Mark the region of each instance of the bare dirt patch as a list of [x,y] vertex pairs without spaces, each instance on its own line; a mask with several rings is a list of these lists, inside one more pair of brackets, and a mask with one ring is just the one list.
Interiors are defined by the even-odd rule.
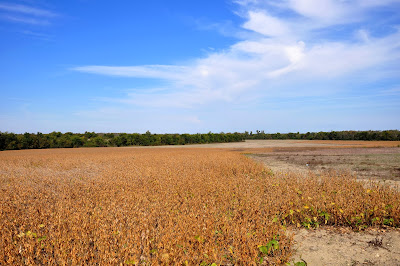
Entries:
[[303,171],[301,172],[313,171],[320,172],[325,170],[344,171],[349,171],[356,175],[358,179],[370,179],[383,181],[387,180],[400,181],[400,173],[399,169],[400,161],[400,148],[338,148],[336,149],[324,149],[285,151],[275,151],[263,153],[249,154],[248,156],[256,160],[265,164],[273,170],[277,172],[282,171]]
[[[300,172],[306,175],[310,172],[319,173],[326,171],[349,171],[356,176],[362,182],[368,183],[372,181],[399,188],[400,182],[400,149],[394,145],[390,148],[388,143],[379,144],[375,143],[360,147],[348,147],[356,143],[351,143],[345,148],[341,142],[335,147],[322,146],[327,142],[321,143],[314,141],[312,146],[308,146],[304,143],[291,147],[284,146],[268,149],[253,149],[254,153],[245,155],[264,164],[274,172]],[[323,227],[316,230],[298,229],[293,229],[296,252],[292,259],[292,264],[303,260],[309,265],[400,265],[400,230],[371,229],[361,232],[354,232],[347,228],[339,228]],[[373,148],[375,144],[380,148]]]
[[300,229],[295,231],[295,248],[297,248],[296,254],[293,258],[293,261],[297,262],[302,260],[306,261],[308,265],[400,265],[400,230],[371,230],[364,232],[354,232],[349,230],[343,229],[341,231],[336,228],[321,228],[317,230]]

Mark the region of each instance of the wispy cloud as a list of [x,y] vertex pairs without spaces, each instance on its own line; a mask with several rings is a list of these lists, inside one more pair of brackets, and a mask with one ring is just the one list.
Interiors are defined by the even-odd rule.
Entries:
[[112,76],[134,77],[147,78],[153,78],[155,77],[161,79],[178,79],[181,74],[186,73],[187,67],[183,66],[159,65],[148,65],[146,66],[89,66],[77,67],[73,68],[73,70],[90,73],[100,74]]
[[28,17],[19,16],[9,15],[0,15],[0,18],[12,22],[22,23],[36,25],[48,25],[50,24],[48,20],[39,19]]
[[0,10],[4,10],[13,12],[18,13],[22,13],[39,17],[53,17],[57,16],[57,14],[53,12],[46,10],[32,7],[24,5],[18,4],[17,4],[0,3]]
[[264,12],[257,11],[248,11],[248,20],[244,23],[242,27],[249,30],[259,33],[266,36],[280,36],[287,35],[291,34],[290,30],[288,26],[284,21],[275,17],[271,16]]
[[47,41],[52,41],[54,37],[48,34],[40,33],[28,30],[24,30],[20,31],[20,33],[25,35],[33,37],[39,39]]
[[[99,66],[81,66],[73,68],[74,71],[103,75],[166,80],[167,84],[161,93],[146,94],[140,93],[130,93],[121,99],[103,98],[102,101],[114,101],[128,104],[154,106],[192,107],[217,102],[240,102],[254,100],[250,95],[267,95],[273,97],[281,94],[294,95],[300,92],[306,95],[317,95],[345,90],[330,84],[339,82],[344,83],[355,75],[361,75],[365,82],[369,79],[394,77],[399,72],[400,48],[400,29],[391,26],[391,30],[384,34],[377,35],[367,24],[362,24],[375,8],[398,6],[399,1],[371,1],[297,0],[285,0],[272,2],[242,0],[237,2],[243,10],[239,12],[244,21],[241,26],[241,31],[245,30],[253,34],[251,38],[239,40],[223,51],[217,51],[183,65]],[[319,30],[329,31],[337,24],[354,33],[350,37],[334,36],[319,35]],[[309,85],[314,82],[327,85],[318,89]],[[289,11],[292,15],[282,15]]]
[[51,19],[55,18],[55,17],[59,16],[58,14],[49,10],[44,9],[30,6],[26,5],[10,3],[0,3],[0,18],[7,21],[12,22],[28,24],[35,25],[51,25]]

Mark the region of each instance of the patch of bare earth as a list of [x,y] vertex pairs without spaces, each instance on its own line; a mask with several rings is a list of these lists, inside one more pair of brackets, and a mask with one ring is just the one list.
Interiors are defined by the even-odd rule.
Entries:
[[326,228],[320,228],[316,230],[300,229],[295,231],[295,244],[296,254],[293,258],[294,263],[303,260],[309,265],[400,265],[400,230],[369,230],[365,232],[354,232],[348,229]]
[[[246,155],[264,164],[274,172],[283,172],[290,171],[301,172],[306,175],[310,171],[321,174],[325,171],[351,171],[362,183],[377,182],[400,189],[400,147],[390,147],[383,145],[379,148],[342,148],[339,144],[336,148],[326,148],[322,146],[282,147],[275,147],[271,150],[257,151],[258,152]],[[292,265],[296,262],[304,261],[309,265],[400,265],[400,229],[392,229],[373,228],[360,232],[355,232],[347,228],[321,227],[315,230],[301,229],[293,229],[296,252],[292,259]]]
[[379,182],[391,184],[397,184],[400,180],[400,148],[395,147],[391,148],[347,148],[325,149],[282,151],[278,149],[271,152],[248,154],[248,156],[266,165],[275,172],[290,171],[299,171],[305,173],[311,171],[319,173],[325,171],[350,172],[361,180],[372,180]]

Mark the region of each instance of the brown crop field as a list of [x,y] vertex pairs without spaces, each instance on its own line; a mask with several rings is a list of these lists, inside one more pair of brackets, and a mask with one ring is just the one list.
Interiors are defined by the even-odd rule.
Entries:
[[61,265],[161,265],[252,265],[260,264],[273,265],[288,262],[294,252],[294,242],[290,227],[315,228],[322,226],[343,226],[357,231],[370,227],[400,227],[400,194],[398,190],[372,182],[366,184],[357,182],[356,177],[348,173],[325,172],[321,174],[293,172],[276,173],[238,152],[226,149],[173,148],[88,148],[80,149],[5,151],[0,153],[0,265],[42,264]]

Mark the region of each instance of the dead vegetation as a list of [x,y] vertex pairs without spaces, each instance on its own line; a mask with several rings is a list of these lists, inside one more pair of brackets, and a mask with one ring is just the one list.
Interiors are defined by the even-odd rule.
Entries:
[[377,247],[382,247],[383,243],[383,238],[375,237],[377,238],[375,238],[367,243],[372,246],[379,248]]
[[99,148],[91,149],[28,151],[9,151],[0,153],[0,264],[14,265],[19,264],[138,264],[142,265],[175,264],[203,265],[220,264],[278,264],[288,261],[292,253],[293,237],[285,230],[289,226],[312,228],[326,225],[345,226],[358,230],[371,226],[400,227],[400,193],[396,190],[371,183],[366,186],[358,182],[351,175],[328,172],[321,176],[310,174],[306,176],[296,173],[274,173],[237,152],[208,149],[133,149]]
[[357,175],[357,178],[362,179],[389,180],[400,181],[400,173],[399,169],[400,159],[400,149],[395,146],[390,148],[354,148],[318,149],[298,151],[299,150],[291,150],[248,154],[248,156],[266,164],[275,171],[283,171],[287,170],[308,172],[310,170],[316,172],[324,170],[349,171]]

